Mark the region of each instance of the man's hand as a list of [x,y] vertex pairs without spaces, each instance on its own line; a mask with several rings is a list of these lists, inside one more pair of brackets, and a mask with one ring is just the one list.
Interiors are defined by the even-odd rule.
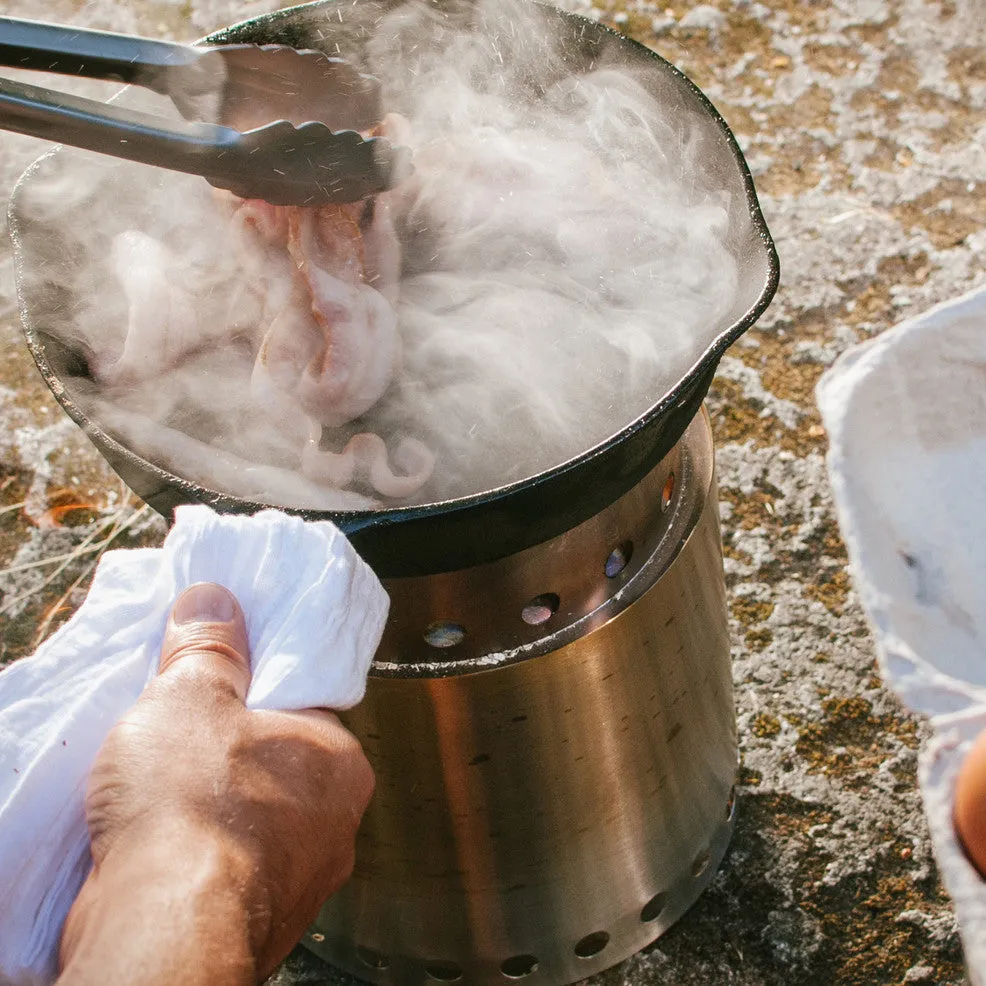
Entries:
[[355,738],[324,710],[294,713],[250,711],[243,705],[250,679],[248,647],[242,613],[231,594],[215,585],[192,586],[178,600],[169,622],[158,675],[126,717],[111,731],[92,770],[87,802],[94,868],[69,916],[62,938],[60,986],[182,983],[186,986],[252,984],[269,975],[313,920],[322,902],[343,884],[352,870],[355,833],[373,790],[372,772]]

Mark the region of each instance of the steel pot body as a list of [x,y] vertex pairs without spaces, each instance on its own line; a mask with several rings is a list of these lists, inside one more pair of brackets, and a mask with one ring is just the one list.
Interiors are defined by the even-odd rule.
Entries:
[[618,962],[656,938],[694,902],[723,856],[732,827],[737,750],[710,425],[703,414],[646,480],[595,519],[514,559],[404,586],[390,582],[395,611],[362,704],[343,718],[363,743],[377,776],[376,793],[359,835],[354,876],[328,904],[304,941],[309,948],[357,976],[384,984],[452,980],[493,984],[516,978],[547,985],[571,982]]

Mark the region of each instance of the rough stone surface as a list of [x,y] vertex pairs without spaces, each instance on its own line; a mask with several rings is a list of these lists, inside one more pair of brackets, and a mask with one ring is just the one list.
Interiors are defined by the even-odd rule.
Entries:
[[[915,780],[915,760],[925,729],[885,690],[876,671],[871,640],[848,575],[824,473],[825,436],[812,399],[816,379],[840,351],[932,303],[957,295],[983,280],[986,248],[986,23],[975,0],[715,0],[711,3],[571,0],[568,5],[630,34],[674,62],[704,89],[731,125],[747,154],[782,261],[782,286],[768,314],[726,358],[710,399],[717,439],[743,769],[735,842],[712,887],[680,923],[652,947],[595,979],[602,986],[711,986],[959,984],[967,982],[952,912],[938,882]],[[153,543],[163,530],[115,479],[46,393],[21,342],[14,307],[10,253],[0,251],[0,567],[0,661],[25,655],[82,598],[90,566],[103,545]],[[279,5],[273,0],[44,0],[0,0],[0,12],[185,38]],[[345,978],[299,950],[274,978],[278,986],[344,982]],[[0,136],[0,183],[8,187],[40,145],[4,134]]]

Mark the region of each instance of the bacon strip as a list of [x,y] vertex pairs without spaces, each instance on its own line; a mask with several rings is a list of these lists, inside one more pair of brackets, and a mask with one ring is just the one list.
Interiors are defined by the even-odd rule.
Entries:
[[434,454],[421,442],[408,438],[398,444],[392,457],[388,457],[386,445],[381,437],[374,433],[360,433],[351,438],[341,453],[320,450],[314,441],[307,446],[302,456],[302,473],[311,480],[342,489],[361,479],[382,495],[394,498],[404,498],[413,494],[430,478],[435,462]]
[[195,309],[189,292],[169,279],[168,272],[174,265],[172,254],[162,243],[140,232],[133,230],[117,235],[112,244],[112,262],[115,274],[124,291],[128,306],[128,321],[125,339],[116,359],[93,356],[89,370],[95,378],[105,384],[129,383],[158,375],[162,369],[171,366],[189,350],[200,344],[196,327]]
[[[112,265],[129,303],[127,334],[115,353],[92,354],[91,373],[99,383],[128,385],[154,379],[234,335],[256,355],[250,382],[250,402],[291,450],[297,449],[301,474],[336,490],[357,482],[387,497],[408,497],[417,491],[431,475],[435,456],[413,438],[398,443],[391,456],[380,436],[362,432],[349,440],[342,452],[324,452],[310,436],[360,418],[381,399],[399,368],[401,348],[395,308],[401,271],[401,254],[394,214],[408,206],[405,190],[394,190],[360,202],[315,208],[281,207],[216,191],[215,199],[229,216],[231,249],[207,253],[218,270],[210,298],[223,298],[219,305],[201,307],[202,290],[173,275],[181,260],[163,244],[135,230],[119,235],[113,245]],[[401,144],[411,143],[406,121],[389,114],[375,131]],[[237,315],[229,320],[215,314],[225,306]],[[228,299],[214,288],[231,289]]]
[[[363,415],[380,400],[393,379],[400,361],[400,344],[395,307],[402,258],[393,214],[396,193],[386,193],[361,202],[315,208],[279,207],[251,200],[240,204],[235,219],[251,232],[265,251],[286,253],[290,260],[292,289],[281,293],[284,305],[274,314],[259,348],[251,385],[257,400],[267,402],[285,431],[297,433],[299,419],[310,420],[318,426],[339,427]],[[361,478],[379,493],[395,497],[412,495],[430,476],[434,456],[419,443],[398,445],[393,459],[412,463],[402,476],[389,468],[385,444],[379,436],[365,434],[354,437],[341,454],[305,450],[302,471],[338,488]],[[401,118],[389,115],[377,130],[395,139],[408,140]],[[325,457],[341,455],[344,464]]]

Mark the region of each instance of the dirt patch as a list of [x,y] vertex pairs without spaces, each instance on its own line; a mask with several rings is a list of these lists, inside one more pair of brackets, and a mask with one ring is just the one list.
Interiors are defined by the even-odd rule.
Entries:
[[720,490],[720,500],[730,503],[733,509],[731,525],[745,531],[763,527],[776,528],[781,526],[774,505],[780,492],[767,484],[767,488],[758,488],[747,494],[734,489],[724,488]]
[[856,42],[870,44],[876,46],[885,46],[890,32],[899,22],[899,18],[894,12],[881,23],[863,23],[850,25],[843,32],[846,36]]
[[847,305],[842,320],[849,326],[874,325],[887,328],[897,320],[897,313],[892,294],[892,290],[901,286],[918,286],[924,284],[932,273],[933,263],[925,251],[918,251],[911,254],[898,254],[884,257],[877,263],[876,277],[838,282],[840,286],[853,301]]
[[756,628],[748,631],[744,638],[746,644],[752,651],[760,651],[766,648],[769,644],[773,642],[773,634],[771,630],[767,628]]
[[[816,84],[809,87],[789,104],[775,104],[767,109],[767,113],[770,129],[774,132],[779,128],[785,128],[796,134],[807,129],[819,129],[829,131],[833,128],[834,120],[832,110],[833,97],[830,90]],[[824,148],[823,156],[827,156],[828,148]]]
[[962,86],[964,91],[967,91],[967,83],[971,81],[979,83],[986,82],[986,52],[978,47],[961,47],[949,52],[947,60],[949,77]]
[[919,88],[920,75],[910,56],[906,51],[891,48],[885,52],[884,57],[875,86],[878,91],[885,94],[892,93],[901,94],[913,92]]
[[827,160],[831,150],[822,141],[805,134],[791,134],[791,141],[784,141],[776,145],[779,155],[767,169],[757,179],[757,186],[763,193],[775,197],[794,197],[816,188],[828,173]]
[[892,209],[893,214],[907,228],[925,230],[935,247],[943,250],[961,245],[970,234],[980,231],[986,224],[986,198],[982,184],[974,181],[969,182],[953,179],[942,179],[934,188],[910,201],[897,204]]
[[899,124],[900,103],[887,97],[881,89],[866,87],[855,90],[849,100],[850,108],[856,112],[861,122],[867,119],[877,118],[883,121],[888,128],[896,128]]
[[857,696],[827,697],[822,703],[823,717],[821,721],[802,725],[795,750],[809,764],[809,770],[832,773],[856,786],[865,782],[865,776],[870,774],[893,753],[894,739],[915,750],[918,745],[917,727],[914,721],[895,713],[875,714],[870,700]]
[[859,62],[859,54],[856,48],[837,43],[827,44],[815,42],[809,42],[802,47],[802,54],[807,65],[815,71],[838,77],[850,75],[857,70]]
[[[774,33],[763,21],[750,16],[732,4],[711,3],[725,15],[722,30],[711,31],[703,28],[676,25],[656,38],[648,25],[642,36],[627,32],[643,41],[682,70],[702,88],[714,84],[725,89],[726,102],[754,94],[771,96],[778,77],[791,70],[790,60],[774,46]],[[679,20],[688,9],[700,4],[679,4],[667,9]],[[741,59],[747,63],[744,73],[731,76],[728,69]],[[619,28],[626,31],[625,25]]]
[[850,577],[844,567],[835,570],[819,572],[816,580],[803,586],[802,591],[805,597],[820,602],[833,616],[841,616],[847,603],[852,585]]
[[0,567],[6,567],[22,545],[33,525],[24,512],[26,498],[32,479],[30,472],[5,463],[0,465]]
[[750,730],[753,735],[759,738],[767,738],[778,735],[781,730],[781,724],[778,718],[768,713],[759,713],[754,719],[750,726]]
[[801,457],[824,449],[824,432],[820,428],[820,419],[814,407],[808,411],[799,426],[791,429],[771,415],[762,415],[763,405],[746,397],[741,386],[734,381],[717,376],[709,392],[708,407],[711,416],[716,444],[733,442],[742,443],[749,441],[760,447],[774,447],[790,451]]
[[740,597],[733,600],[731,608],[734,617],[745,626],[764,622],[770,617],[774,609],[774,604],[772,603],[747,597]]

